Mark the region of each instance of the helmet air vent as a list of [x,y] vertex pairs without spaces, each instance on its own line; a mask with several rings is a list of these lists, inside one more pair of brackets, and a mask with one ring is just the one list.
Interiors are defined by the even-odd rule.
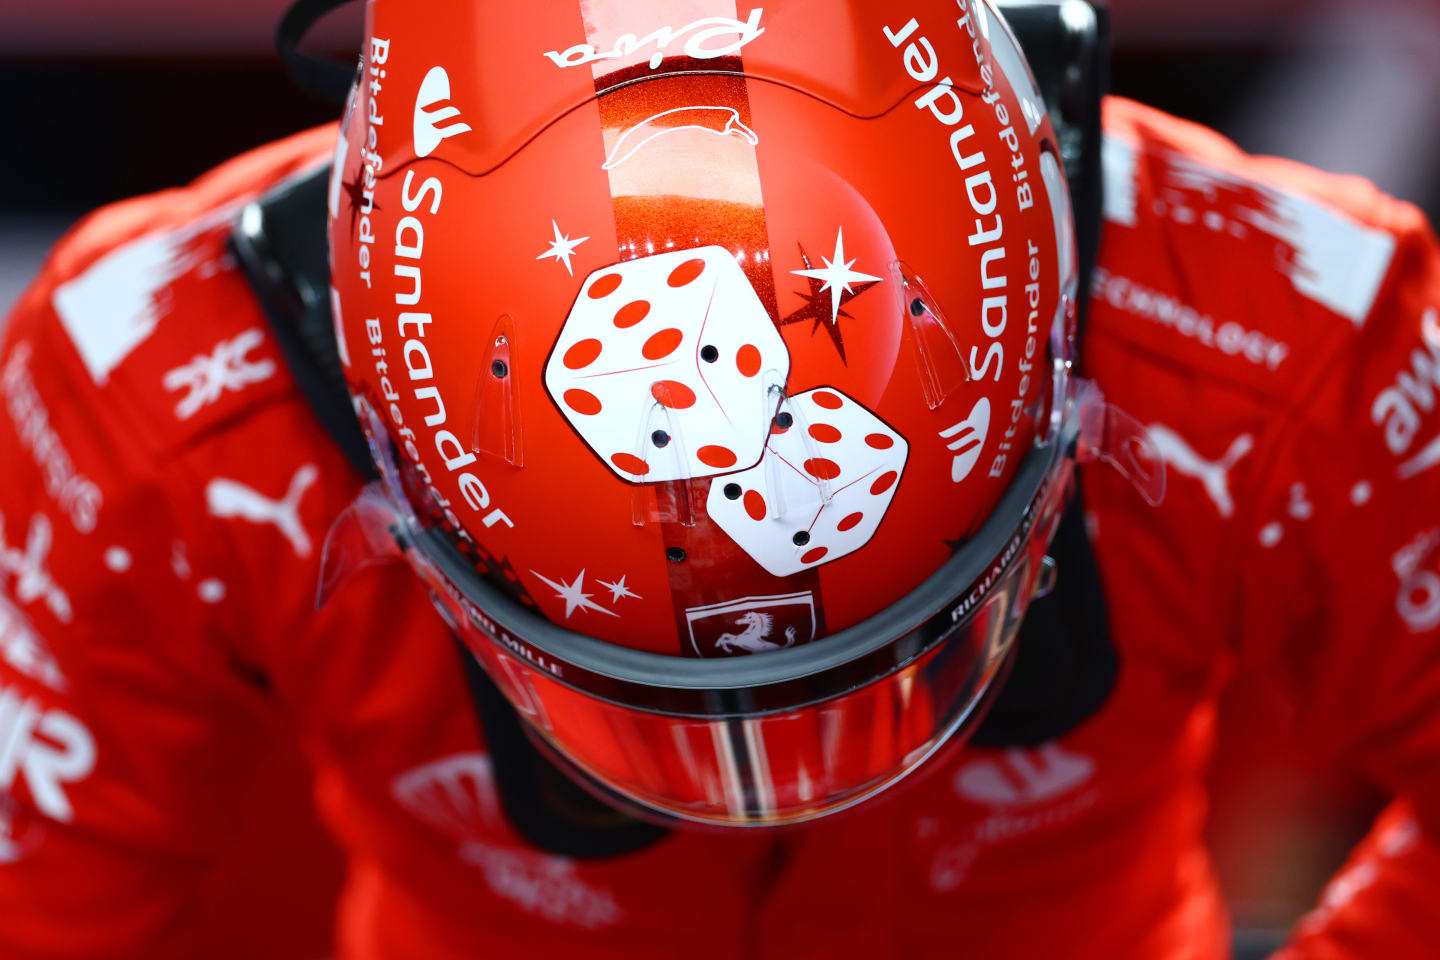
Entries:
[[902,311],[911,328],[916,348],[919,379],[928,407],[932,410],[938,409],[950,395],[973,378],[957,337],[933,296],[920,278],[903,262],[898,261],[892,265],[892,276],[901,296]]
[[499,317],[493,329],[476,388],[476,404],[475,425],[472,437],[472,452],[491,456],[514,467],[523,467],[523,456],[520,409],[515,384],[518,369],[515,356],[515,322],[508,313]]

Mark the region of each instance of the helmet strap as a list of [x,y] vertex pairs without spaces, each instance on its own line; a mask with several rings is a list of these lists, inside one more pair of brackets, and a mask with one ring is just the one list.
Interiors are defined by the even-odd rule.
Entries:
[[355,73],[353,66],[300,53],[299,47],[304,37],[316,23],[331,11],[347,4],[352,0],[299,0],[289,7],[277,27],[275,41],[278,54],[294,84],[309,94],[339,104],[344,104]]

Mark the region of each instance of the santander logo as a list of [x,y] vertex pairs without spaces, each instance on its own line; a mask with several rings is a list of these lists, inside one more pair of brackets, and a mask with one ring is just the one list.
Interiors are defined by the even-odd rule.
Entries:
[[941,438],[950,441],[946,447],[955,455],[952,460],[952,481],[959,484],[968,477],[978,462],[988,435],[991,417],[991,407],[988,398],[982,397],[975,404],[967,418],[940,433]]
[[679,28],[664,26],[641,38],[629,33],[620,36],[610,50],[599,50],[591,44],[578,44],[561,51],[550,51],[543,54],[558,67],[565,68],[587,65],[598,61],[628,58],[652,45],[655,51],[649,61],[650,69],[657,69],[666,55],[683,40],[683,55],[698,60],[713,59],[736,54],[766,31],[760,25],[763,8],[754,8],[745,21],[721,17],[704,18]]
[[442,66],[435,66],[427,73],[421,84],[414,109],[412,134],[416,156],[420,158],[427,157],[446,139],[471,130],[469,125],[458,120],[462,112],[450,102],[451,88],[447,71]]

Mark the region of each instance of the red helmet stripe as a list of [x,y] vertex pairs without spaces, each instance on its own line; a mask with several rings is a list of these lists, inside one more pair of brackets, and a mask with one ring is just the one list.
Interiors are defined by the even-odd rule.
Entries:
[[[637,3],[633,0],[586,0],[581,5],[590,47],[611,55],[592,62],[612,200],[620,257],[634,259],[676,249],[718,245],[732,251],[774,322],[778,313],[757,151],[764,135],[754,130],[740,53],[703,61],[688,59],[686,27],[707,19],[739,20],[735,0],[673,0]],[[664,544],[696,559],[671,564],[668,569],[677,626],[685,653],[695,652],[683,640],[689,629],[686,610],[742,597],[812,592],[817,619],[815,637],[825,633],[818,573],[813,568],[779,581],[745,553],[704,513],[710,478],[666,484],[689,489],[656,490],[660,502],[674,502],[686,516],[660,522]],[[683,438],[691,449],[702,449],[719,466],[734,454],[705,446],[705,437]],[[683,264],[669,282],[676,287],[694,279]],[[695,149],[705,149],[703,168],[692,162]],[[698,65],[713,71],[702,75],[691,73]]]

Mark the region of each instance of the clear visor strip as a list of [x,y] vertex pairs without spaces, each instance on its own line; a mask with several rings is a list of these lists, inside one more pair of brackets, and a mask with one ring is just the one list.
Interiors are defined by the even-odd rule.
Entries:
[[1103,462],[1117,470],[1151,506],[1158,506],[1163,500],[1166,488],[1166,467],[1159,448],[1145,426],[1121,408],[1107,401],[1103,392],[1092,380],[1071,378],[1066,396],[1067,414],[1064,438],[1075,443],[1073,456],[1077,463]]

